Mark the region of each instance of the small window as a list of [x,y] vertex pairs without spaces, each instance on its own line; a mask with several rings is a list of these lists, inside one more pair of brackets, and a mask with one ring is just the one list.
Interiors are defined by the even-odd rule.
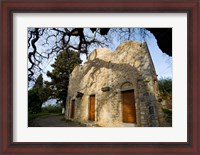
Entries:
[[150,106],[149,109],[149,113],[153,115],[155,114],[155,107],[154,106]]

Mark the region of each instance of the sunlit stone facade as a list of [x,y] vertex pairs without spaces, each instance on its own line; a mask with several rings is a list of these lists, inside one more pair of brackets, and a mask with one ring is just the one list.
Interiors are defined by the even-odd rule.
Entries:
[[156,72],[146,43],[138,43],[134,41],[126,41],[118,46],[114,52],[104,48],[99,48],[93,51],[89,56],[88,60],[82,65],[75,68],[71,75],[68,90],[68,94],[66,107],[65,118],[80,122],[88,125],[89,126],[93,126],[97,125],[100,126],[113,127],[117,126],[122,127],[151,127],[164,126],[163,114],[159,100],[159,95]]

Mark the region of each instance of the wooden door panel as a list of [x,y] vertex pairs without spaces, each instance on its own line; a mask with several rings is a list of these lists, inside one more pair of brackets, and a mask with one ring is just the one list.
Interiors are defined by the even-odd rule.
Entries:
[[89,110],[89,120],[94,121],[95,121],[95,95],[91,95],[90,97]]
[[136,121],[136,114],[135,105],[134,90],[129,90],[131,91],[126,91],[122,92],[122,108],[123,122],[128,123],[135,123]]
[[71,107],[71,113],[70,118],[73,119],[75,114],[75,100],[72,100]]

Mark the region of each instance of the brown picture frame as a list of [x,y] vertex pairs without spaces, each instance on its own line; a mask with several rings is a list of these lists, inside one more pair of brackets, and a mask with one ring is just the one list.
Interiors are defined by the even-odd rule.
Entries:
[[[0,17],[1,15],[0,33],[1,37],[0,48],[0,74],[0,124],[0,154],[6,155],[7,154],[86,154],[149,154],[147,155],[166,154],[196,155],[200,154],[200,129],[199,80],[199,45],[199,25],[200,14],[199,12],[200,0],[119,0],[42,0],[3,0],[1,3],[1,10]],[[13,29],[12,20],[13,14],[18,12],[27,13],[57,13],[61,12],[70,13],[74,12],[77,13],[127,13],[187,13],[188,21],[188,64],[187,87],[188,99],[187,103],[188,107],[188,138],[187,142],[162,142],[164,143],[138,142],[91,142],[68,142],[64,143],[58,142],[13,142],[13,104],[13,42]]]

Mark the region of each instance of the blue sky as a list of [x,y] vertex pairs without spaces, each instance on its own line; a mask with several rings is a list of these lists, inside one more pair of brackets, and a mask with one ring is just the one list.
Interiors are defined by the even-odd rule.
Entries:
[[[157,40],[155,38],[151,33],[147,32],[148,35],[145,37],[141,37],[140,32],[140,30],[136,28],[133,33],[131,37],[130,35],[130,40],[134,40],[141,43],[142,42],[146,41],[152,58],[156,71],[158,78],[172,78],[172,57],[170,57],[161,51],[157,44]],[[121,42],[123,42],[121,39],[120,41],[116,34],[114,34],[114,37],[109,37],[111,38],[108,49],[109,48],[112,51],[114,51]],[[50,65],[51,64],[54,62],[54,57],[46,62],[45,64],[43,76],[44,80],[50,80],[45,74],[45,73],[47,70],[51,71],[52,69]],[[93,47],[89,49],[89,52],[91,52],[97,47]],[[83,56],[82,54],[81,58],[84,62],[86,58],[84,55]],[[91,30],[90,32],[88,27],[88,30],[86,27],[86,33],[91,33]],[[73,42],[76,42],[76,39],[74,38]],[[123,39],[126,40],[128,39]]]
[[147,39],[147,44],[153,61],[158,77],[159,78],[163,77],[164,78],[172,78],[172,57],[169,56],[161,51],[157,44],[157,41],[153,35],[152,38],[148,40]]

